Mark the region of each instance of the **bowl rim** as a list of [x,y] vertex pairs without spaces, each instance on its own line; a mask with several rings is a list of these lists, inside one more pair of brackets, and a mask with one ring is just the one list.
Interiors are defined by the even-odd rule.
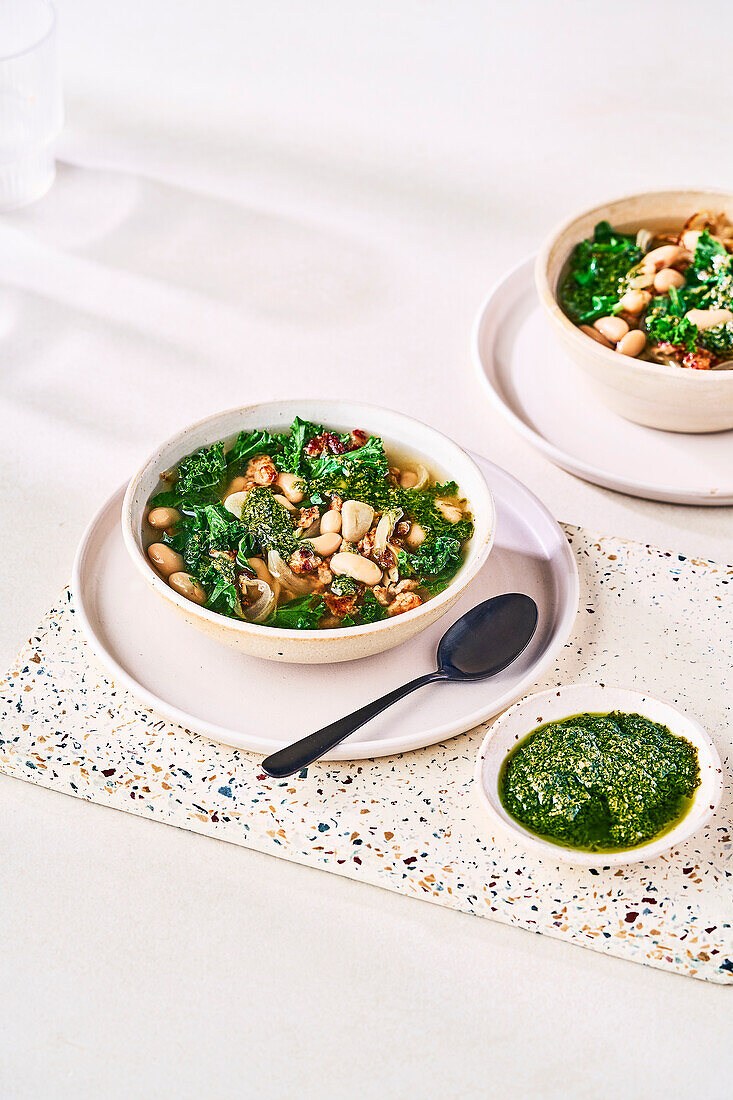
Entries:
[[[156,445],[130,479],[123,497],[121,523],[123,539],[129,556],[145,580],[158,592],[182,610],[216,626],[223,627],[238,634],[265,638],[309,641],[369,637],[402,621],[418,619],[452,602],[470,583],[485,563],[495,540],[497,515],[494,495],[484,475],[471,455],[450,437],[423,421],[387,407],[354,401],[339,402],[369,411],[388,413],[402,423],[418,425],[421,430],[440,438],[457,451],[476,473],[479,482],[485,489],[485,504],[488,515],[488,531],[472,562],[465,561],[449,585],[440,593],[417,608],[397,616],[374,623],[349,627],[330,628],[326,630],[273,627],[228,617],[192,602],[170,588],[154,570],[138,545],[132,523],[132,504],[138,484],[151,467],[157,464],[160,453],[179,441],[182,437],[226,416],[285,405],[310,403],[328,405],[339,404],[338,399],[294,397],[230,407],[216,412],[186,425]],[[472,501],[472,512],[475,516],[475,507]]]
[[[722,766],[717,749],[710,736],[698,720],[668,700],[647,692],[617,684],[580,681],[575,683],[564,684],[525,696],[506,710],[493,721],[478,751],[473,775],[484,807],[492,824],[504,834],[523,844],[528,851],[556,862],[588,867],[613,866],[649,861],[685,842],[708,822],[719,805],[722,793]],[[692,729],[697,736],[700,768],[708,770],[712,778],[712,789],[709,801],[695,813],[702,788],[698,788],[688,812],[672,829],[637,847],[595,853],[569,848],[538,836],[507,815],[507,819],[499,815],[491,801],[484,778],[484,761],[491,741],[503,730],[518,711],[533,704],[539,705],[561,697],[572,697],[579,688],[597,690],[601,702],[604,692],[612,693],[620,692],[638,702],[636,712],[644,715],[644,704],[648,702],[661,706],[674,714],[675,725],[669,724],[672,733],[682,737],[677,721]],[[539,726],[531,723],[518,739],[513,740],[501,757],[501,764],[515,746]],[[498,780],[501,765],[491,776],[491,790],[498,797]],[[598,713],[622,708],[600,706]],[[570,705],[567,716],[574,714]]]
[[[541,304],[550,317],[577,345],[580,349],[600,357],[605,366],[619,369],[622,365],[619,361],[618,352],[589,339],[566,315],[557,300],[557,289],[551,286],[547,273],[549,257],[558,239],[578,222],[608,207],[646,198],[687,194],[691,196],[728,195],[733,203],[733,193],[729,189],[670,187],[664,187],[620,196],[597,202],[591,206],[562,220],[543,239],[536,257],[534,270],[535,284]],[[716,385],[733,383],[733,367],[725,370],[696,370],[625,356],[624,366],[631,366],[641,372],[660,377],[700,378],[691,385],[704,385],[711,376],[716,379]],[[728,382],[721,381],[728,377]]]

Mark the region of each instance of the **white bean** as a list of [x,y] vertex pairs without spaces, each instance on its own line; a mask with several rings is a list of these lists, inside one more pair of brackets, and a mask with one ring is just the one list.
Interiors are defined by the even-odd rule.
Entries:
[[629,326],[622,318],[613,316],[607,316],[596,319],[593,327],[605,337],[610,343],[615,344],[629,331]]
[[726,309],[714,309],[708,310],[692,309],[686,313],[686,319],[695,324],[698,328],[702,330],[718,326],[733,321],[733,312]]
[[415,487],[418,481],[418,476],[416,472],[407,470],[400,475],[400,486],[407,489]]
[[669,244],[658,247],[645,255],[643,262],[645,266],[649,266],[653,265],[656,271],[671,266],[681,258],[683,254],[683,249],[677,245]]
[[649,303],[651,296],[647,291],[631,289],[625,293],[620,302],[621,307],[627,312],[634,315],[639,314]]
[[580,330],[595,341],[607,348],[612,348],[613,345],[599,332],[591,326],[585,324],[579,326]]
[[336,552],[340,547],[342,540],[341,535],[336,532],[326,532],[308,540],[311,544],[316,552],[323,557],[328,557]]
[[168,579],[168,583],[173,589],[186,598],[198,604],[203,605],[206,601],[206,593],[202,586],[191,575],[186,572],[175,572]]
[[442,499],[435,499],[435,509],[440,512],[447,521],[452,524],[458,523],[463,517],[462,511],[456,506]]
[[274,494],[273,499],[277,502],[287,510],[291,512],[296,512],[296,507],[290,500],[284,496],[280,494]]
[[174,526],[180,520],[181,516],[177,509],[170,507],[159,507],[151,510],[148,516],[148,521],[151,526],[158,529],[163,529]]
[[635,289],[644,289],[653,285],[655,270],[654,265],[645,266],[642,264],[636,270],[635,274],[630,277],[628,281],[630,288]]
[[370,587],[379,583],[382,578],[382,571],[378,565],[369,559],[354,553],[345,552],[335,554],[330,560],[330,570],[337,575],[345,575]]
[[635,357],[639,355],[644,348],[646,343],[646,338],[644,334],[641,330],[636,329],[628,332],[619,342],[616,347],[616,351],[624,355]]
[[333,509],[324,513],[321,519],[320,528],[322,534],[331,533],[336,533],[341,531],[342,524],[341,513]]
[[694,254],[696,250],[699,239],[702,234],[702,230],[687,230],[682,235],[682,243],[685,249]]
[[678,289],[685,285],[686,280],[682,274],[674,269],[670,268],[664,268],[655,275],[654,282],[654,289],[659,293],[666,293],[673,287]]
[[276,482],[288,500],[295,504],[300,503],[304,498],[303,483],[303,479],[292,473],[288,472],[283,472],[279,474]]
[[342,535],[345,540],[352,543],[358,542],[368,531],[374,518],[374,509],[366,503],[355,500],[348,500],[343,503],[341,514],[342,520]]
[[405,542],[411,549],[415,549],[421,545],[425,540],[427,536],[425,529],[418,523],[416,522],[411,525],[410,529],[405,538]]
[[158,571],[167,579],[171,574],[184,569],[184,560],[182,556],[167,545],[162,543],[154,543],[149,546],[147,552],[149,558]]
[[255,573],[257,578],[264,581],[274,588],[276,583],[263,559],[258,557],[249,557],[246,562]]
[[241,519],[244,503],[248,494],[246,491],[240,491],[229,494],[224,501],[224,508],[238,519]]

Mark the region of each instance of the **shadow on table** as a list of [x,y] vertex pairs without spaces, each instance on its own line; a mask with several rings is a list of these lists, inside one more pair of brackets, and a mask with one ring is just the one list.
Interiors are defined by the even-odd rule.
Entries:
[[236,307],[250,317],[276,319],[278,324],[308,326],[330,323],[349,324],[369,313],[387,292],[376,252],[362,240],[338,230],[142,176],[60,164],[56,185],[43,200],[6,220],[44,245],[62,250],[109,269],[179,288]]

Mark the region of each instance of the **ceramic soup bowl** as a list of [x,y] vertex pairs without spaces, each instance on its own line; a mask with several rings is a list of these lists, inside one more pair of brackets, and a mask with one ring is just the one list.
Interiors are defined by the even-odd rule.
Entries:
[[568,356],[588,377],[599,397],[615,412],[629,420],[649,427],[679,432],[706,433],[733,428],[733,369],[699,370],[666,365],[622,355],[592,340],[570,321],[558,304],[557,293],[560,277],[575,245],[592,234],[597,223],[606,219],[615,229],[631,233],[642,227],[661,231],[682,226],[693,213],[703,210],[725,214],[733,223],[733,194],[711,190],[664,190],[635,195],[613,201],[574,215],[551,233],[542,246],[536,261],[535,276],[539,299],[555,336]]
[[[164,602],[195,627],[219,641],[254,656],[289,663],[323,663],[344,661],[369,656],[404,642],[435,622],[450,609],[485,563],[494,540],[496,525],[495,501],[484,477],[474,461],[452,440],[415,419],[390,410],[342,401],[307,399],[246,406],[222,412],[185,428],[157,447],[129,483],[122,507],[122,531],[126,547],[139,573]],[[220,615],[179,595],[154,571],[147,557],[144,524],[148,499],[159,487],[160,473],[176,466],[184,456],[220,440],[233,441],[241,430],[266,429],[286,432],[296,415],[341,431],[357,427],[382,437],[388,454],[398,462],[413,459],[424,463],[433,478],[456,481],[473,514],[475,531],[466,548],[463,563],[446,589],[417,608],[373,624],[325,630],[284,629],[258,625]]]

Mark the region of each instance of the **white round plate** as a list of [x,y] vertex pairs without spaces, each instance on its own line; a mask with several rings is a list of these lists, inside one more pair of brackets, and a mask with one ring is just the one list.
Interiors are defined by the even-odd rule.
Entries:
[[578,608],[579,590],[576,560],[560,527],[536,497],[510,475],[482,458],[478,460],[495,495],[498,516],[496,541],[489,560],[451,611],[412,640],[382,654],[337,665],[289,665],[250,658],[191,628],[146,585],[129,559],[119,527],[123,489],[114,495],[96,515],[81,540],[74,564],[72,590],[81,625],[94,652],[116,680],[157,713],[216,741],[260,753],[269,753],[313,731],[434,667],[437,643],[448,626],[473,605],[498,593],[517,590],[531,595],[539,606],[539,624],[534,638],[520,658],[504,672],[483,683],[430,685],[389,709],[328,755],[329,759],[366,759],[425,747],[472,728],[518,699],[551,665],[570,635]]
[[695,435],[660,431],[628,422],[608,409],[596,396],[582,373],[565,357],[548,326],[537,299],[533,274],[534,262],[531,258],[512,271],[489,295],[477,316],[471,348],[479,377],[497,409],[522,436],[557,465],[590,482],[637,497],[693,505],[728,505],[733,503],[733,431]]

